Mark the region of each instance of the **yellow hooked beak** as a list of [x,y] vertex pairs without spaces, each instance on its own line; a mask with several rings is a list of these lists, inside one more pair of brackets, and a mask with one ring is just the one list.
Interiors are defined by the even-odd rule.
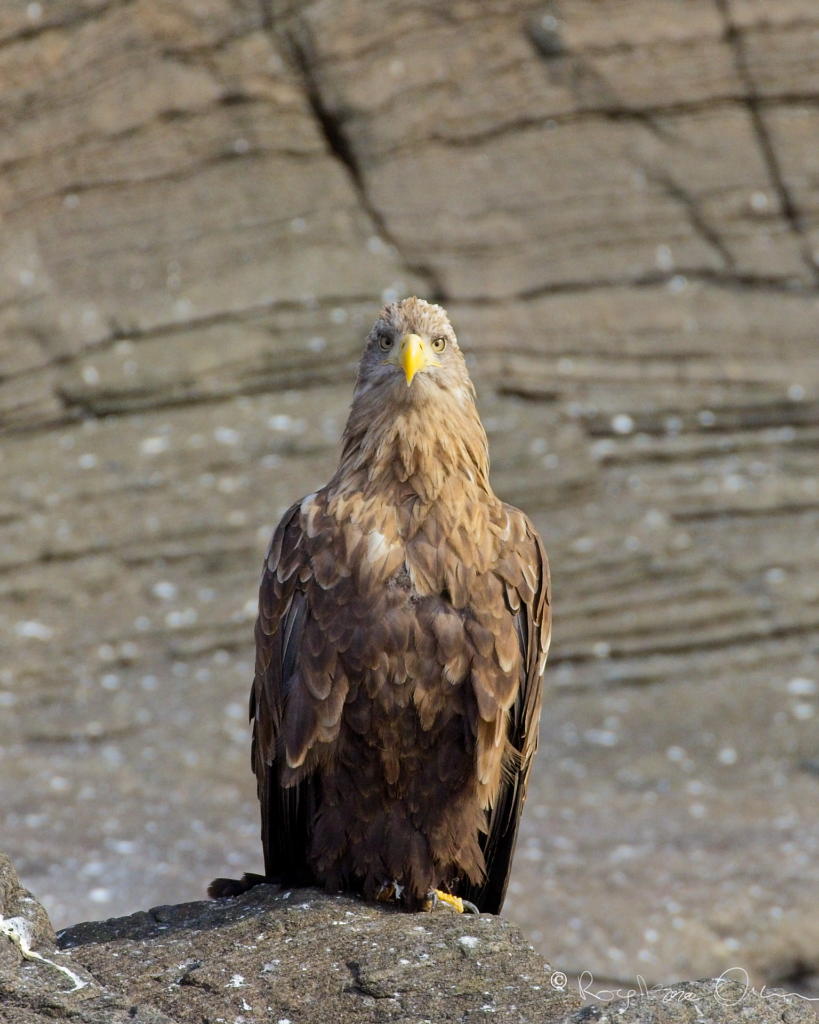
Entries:
[[407,334],[402,339],[398,354],[398,363],[405,372],[408,387],[412,382],[413,378],[418,371],[430,366],[441,366],[439,362],[431,357],[427,350],[428,346],[418,334]]

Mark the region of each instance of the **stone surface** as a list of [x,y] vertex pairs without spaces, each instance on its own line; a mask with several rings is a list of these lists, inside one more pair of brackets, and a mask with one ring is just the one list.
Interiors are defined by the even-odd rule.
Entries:
[[[780,107],[760,112],[758,97],[785,90],[765,86],[756,66],[801,74],[791,93],[812,90],[805,51],[817,13],[780,25],[739,29],[729,4],[573,3],[554,6],[523,2],[450,5],[446,19],[423,5],[282,5],[282,29],[308,61],[312,83],[344,139],[376,213],[402,252],[429,270],[447,297],[504,298],[543,289],[649,279],[675,269],[690,276],[816,284],[817,274],[777,151],[770,143],[769,116]],[[764,39],[764,55],[753,46],[758,35]]]
[[25,929],[32,945],[39,949],[53,950],[56,937],[47,914],[42,906],[27,889],[22,886],[7,856],[0,850],[0,917],[5,920],[22,918],[25,922]]
[[[390,906],[368,903],[355,896],[261,886],[241,898],[158,907],[123,918],[85,922],[61,931],[58,950],[45,938],[52,960],[30,962],[27,974],[4,972],[0,1022],[30,1024],[47,1019],[72,1019],[84,1022],[136,1020],[140,1024],[224,1021],[294,1020],[300,1024],[321,1024],[329,1020],[359,1022],[472,1020],[493,1014],[508,1024],[575,1024],[612,1018],[636,1024],[672,1024],[705,1019],[721,1024],[752,1018],[760,1024],[803,1024],[815,1019],[807,1003],[785,990],[753,991],[744,975],[649,988],[641,978],[636,989],[602,989],[588,971],[574,984],[538,956],[515,925],[494,916],[459,916],[442,904],[431,914],[406,914]],[[6,904],[20,887],[6,859],[0,869]],[[77,982],[73,990],[62,989],[49,974],[57,963]],[[27,893],[23,898],[47,926],[45,911]],[[14,951],[0,935],[0,954]]]
[[287,1019],[304,1024],[334,1020],[355,1022],[468,1020],[491,1013],[508,1022],[557,1021],[581,1004],[578,993],[557,991],[550,983],[551,968],[531,948],[515,925],[487,914],[477,919],[441,907],[430,915],[411,915],[349,896],[329,896],[313,890],[278,891],[266,886],[241,898],[158,908],[128,918],[77,925],[61,933],[60,945],[106,986],[124,992],[134,1004],[157,1007],[179,1022],[242,1018],[246,1021]]
[[468,353],[491,446],[494,487],[533,516],[547,543],[554,577],[555,627],[541,742],[506,911],[555,968],[608,986],[669,983],[740,967],[752,981],[819,996],[819,767],[816,708],[819,691],[819,361],[817,357],[816,6],[811,0],[591,0],[424,3],[58,0],[0,5],[0,817],[4,846],[57,925],[201,897],[211,877],[262,869],[246,719],[256,582],[265,544],[282,510],[333,472],[361,342],[383,299],[412,291],[444,301]]
[[776,989],[755,990],[748,985],[747,978],[740,974],[739,978],[728,976],[664,986],[660,984],[649,989],[644,985],[629,989],[618,988],[610,989],[580,988],[590,1001],[583,1008],[570,1014],[562,1024],[608,1024],[613,1021],[629,1024],[694,1024],[705,1020],[712,1024],[727,1024],[752,1021],[756,1024],[810,1024],[816,1019],[810,1003],[788,991]]
[[55,947],[55,934],[44,908],[20,883],[8,857],[0,850],[0,1023],[5,1024],[30,1024],[63,1019],[85,1024],[121,1024],[133,1020],[140,1024],[172,1024],[165,1015],[151,1007],[137,1007],[126,1002],[120,995],[109,992],[80,964]]

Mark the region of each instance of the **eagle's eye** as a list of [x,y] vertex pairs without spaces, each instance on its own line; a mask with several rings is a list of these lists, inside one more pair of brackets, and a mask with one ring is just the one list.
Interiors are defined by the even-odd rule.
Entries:
[[445,349],[446,345],[446,338],[440,337],[432,341],[431,346],[434,352],[439,353]]
[[380,348],[385,351],[387,351],[393,347],[394,341],[393,337],[386,336],[382,336],[379,342]]

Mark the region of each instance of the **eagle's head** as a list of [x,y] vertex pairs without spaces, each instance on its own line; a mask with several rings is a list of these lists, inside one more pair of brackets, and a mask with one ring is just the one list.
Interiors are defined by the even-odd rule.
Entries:
[[411,297],[384,307],[368,336],[365,350],[360,363],[356,388],[356,398],[370,391],[381,392],[400,407],[409,404],[421,404],[445,391],[462,401],[472,399],[474,393],[463,356],[446,313],[440,306]]
[[364,473],[370,486],[388,487],[390,479],[404,493],[406,483],[428,504],[439,494],[448,476],[454,475],[476,487],[489,490],[487,440],[476,409],[474,391],[461,350],[444,309],[413,297],[385,306],[369,335],[359,368],[352,406],[342,440],[342,454],[336,481],[356,487],[364,486],[355,474]]

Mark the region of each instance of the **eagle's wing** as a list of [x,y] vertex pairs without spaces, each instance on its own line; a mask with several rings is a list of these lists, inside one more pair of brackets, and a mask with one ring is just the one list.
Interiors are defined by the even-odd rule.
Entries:
[[304,548],[304,537],[300,521],[300,502],[290,508],[275,531],[264,567],[259,591],[259,613],[255,628],[256,650],[255,677],[250,696],[250,717],[253,722],[251,762],[256,778],[262,818],[262,837],[266,877],[279,879],[286,885],[308,885],[314,882],[307,861],[308,826],[316,810],[316,781],[309,776],[285,789],[281,784],[286,771],[282,730],[286,697],[293,681],[307,610],[306,583],[310,575],[309,557]]
[[524,528],[522,539],[517,530],[513,531],[512,543],[499,560],[495,572],[503,581],[507,606],[514,616],[521,656],[520,680],[514,702],[509,710],[507,738],[514,754],[502,776],[497,796],[489,813],[488,832],[480,838],[486,864],[486,874],[482,883],[461,885],[459,895],[477,905],[481,912],[499,914],[505,898],[532,761],[537,748],[538,728],[542,698],[542,677],[551,634],[550,580],[547,557],[541,539],[524,514],[506,505],[506,513]]

